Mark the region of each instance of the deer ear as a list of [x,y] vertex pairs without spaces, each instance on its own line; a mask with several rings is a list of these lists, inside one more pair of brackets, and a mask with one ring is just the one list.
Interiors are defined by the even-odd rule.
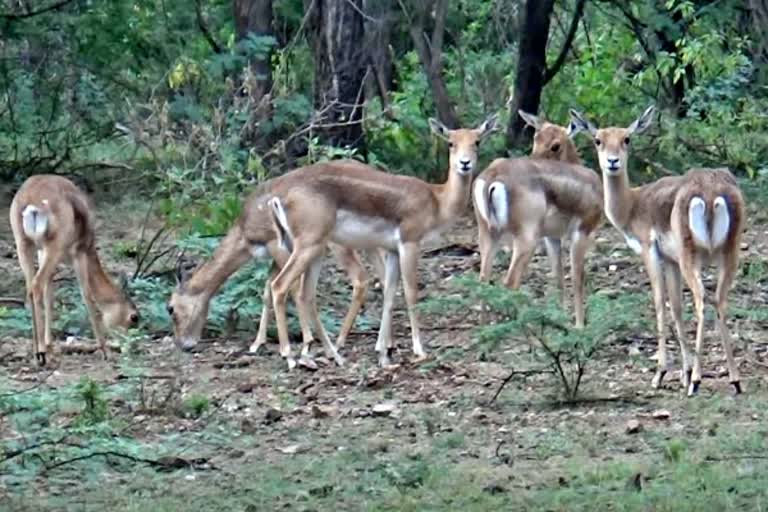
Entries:
[[574,109],[570,109],[570,116],[571,118],[568,131],[569,137],[581,131],[587,131],[593,136],[597,133],[597,128],[578,111]]
[[640,133],[644,131],[652,124],[655,111],[655,106],[651,105],[627,128],[628,134]]
[[526,122],[526,124],[532,127],[536,130],[539,130],[543,126],[543,122],[540,118],[535,115],[526,112],[522,110],[518,110],[518,113],[522,119]]
[[484,138],[497,129],[498,121],[498,114],[491,114],[477,129],[480,133],[480,139]]
[[177,286],[182,286],[188,278],[188,273],[184,269],[184,260],[185,248],[178,255],[174,269],[174,275],[176,282]]
[[429,118],[428,121],[429,126],[432,132],[439,137],[445,140],[448,140],[448,135],[449,129],[442,123],[438,120],[434,118]]

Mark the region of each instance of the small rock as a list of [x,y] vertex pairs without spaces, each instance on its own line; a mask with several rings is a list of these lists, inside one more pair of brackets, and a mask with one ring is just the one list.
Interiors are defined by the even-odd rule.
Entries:
[[627,422],[625,430],[626,434],[635,434],[640,432],[643,428],[641,422],[635,419],[632,419]]
[[383,417],[391,415],[396,409],[394,403],[388,402],[385,402],[374,405],[372,408],[372,412],[374,416],[378,416]]
[[291,455],[300,453],[308,451],[308,447],[297,444],[293,444],[295,445],[291,445],[281,448],[277,449],[282,453]]
[[657,420],[664,420],[669,419],[671,415],[669,411],[664,409],[659,409],[661,410],[657,410],[652,413],[652,417]]
[[332,408],[316,405],[312,405],[311,409],[311,413],[312,417],[316,419],[325,418],[331,415]]
[[281,410],[274,408],[269,408],[266,413],[264,420],[264,424],[269,425],[273,424],[281,420],[283,416],[283,412]]
[[612,273],[617,271],[618,270],[618,266],[614,264],[610,264],[608,268],[609,272],[611,272]]
[[244,418],[241,422],[240,426],[241,430],[244,434],[251,434],[255,433],[257,429],[256,427],[250,419],[246,418]]
[[242,383],[241,383],[237,386],[237,390],[242,393],[250,393],[257,387],[257,383],[254,381],[247,381]]

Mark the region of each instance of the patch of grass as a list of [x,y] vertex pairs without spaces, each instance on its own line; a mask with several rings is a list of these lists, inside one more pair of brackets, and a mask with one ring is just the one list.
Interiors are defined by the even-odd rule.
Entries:
[[199,394],[192,394],[183,400],[181,408],[182,414],[187,417],[195,418],[199,418],[209,410],[211,403],[210,398],[205,395]]

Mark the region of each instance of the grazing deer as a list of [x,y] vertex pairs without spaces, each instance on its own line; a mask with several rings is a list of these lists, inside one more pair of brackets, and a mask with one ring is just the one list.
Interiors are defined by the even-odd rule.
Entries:
[[[37,175],[26,180],[13,199],[10,209],[10,221],[16,245],[19,262],[25,277],[28,302],[31,306],[33,321],[33,350],[40,364],[44,365],[52,344],[52,333],[54,288],[53,277],[59,263],[65,262],[73,265],[88,312],[93,331],[104,357],[107,358],[105,329],[134,327],[138,324],[139,315],[135,306],[122,288],[117,286],[103,269],[96,248],[93,215],[87,196],[65,177],[51,175]],[[33,261],[37,250],[38,267],[37,272]]]
[[[681,381],[690,396],[698,391],[702,375],[700,358],[703,341],[704,317],[704,288],[701,274],[703,266],[712,263],[718,267],[718,280],[715,294],[718,330],[725,350],[730,380],[737,394],[741,392],[739,372],[734,360],[729,330],[726,324],[727,296],[737,270],[745,207],[743,197],[734,177],[727,169],[693,169],[683,176],[666,177],[644,186],[630,187],[627,169],[627,163],[631,137],[649,128],[655,111],[652,105],[636,120],[626,128],[597,128],[579,113],[571,110],[572,120],[593,136],[604,181],[604,209],[609,220],[624,236],[629,247],[642,256],[651,283],[657,322],[658,346],[658,368],[652,382],[653,387],[660,387],[667,369],[666,332],[664,307],[666,291],[681,351],[682,365]],[[682,318],[682,290],[681,275],[692,291],[697,321],[695,351],[691,351],[686,339]]]
[[[176,273],[177,285],[166,307],[173,323],[175,345],[185,351],[193,349],[200,339],[207,317],[210,301],[221,286],[231,275],[251,259],[272,259],[273,263],[262,297],[263,305],[257,336],[248,349],[254,354],[267,340],[267,330],[270,316],[271,294],[270,281],[285,264],[290,252],[279,244],[267,200],[299,185],[310,176],[317,174],[336,174],[336,161],[306,166],[261,184],[246,200],[241,214],[227,233],[210,259],[190,274],[183,272],[178,267]],[[367,273],[355,251],[333,244],[329,244],[332,254],[348,275],[353,284],[352,301],[337,338],[337,346],[343,346],[364,301],[369,282]],[[297,307],[303,342],[299,364],[312,368],[316,365],[309,356],[309,348],[313,335],[304,306],[294,286],[293,292]],[[288,362],[290,369],[296,365],[296,361],[289,357]]]
[[582,165],[572,138],[579,129],[573,124],[566,128],[542,120],[520,110],[521,117],[536,130],[531,158],[497,159],[478,177],[474,184],[473,199],[478,227],[481,262],[480,277],[482,281],[489,281],[493,262],[500,245],[511,246],[513,255],[504,281],[506,286],[514,289],[520,286],[523,274],[535,250],[538,241],[543,238],[561,300],[564,290],[561,251],[561,239],[568,234],[571,238],[570,257],[576,327],[583,327],[585,322],[584,291],[584,258],[592,240],[592,235],[602,224],[602,191],[599,175]]
[[[376,348],[381,366],[389,366],[389,349],[393,346],[391,328],[393,306],[398,278],[401,274],[411,327],[413,352],[418,360],[426,357],[421,340],[416,304],[418,298],[417,269],[422,242],[447,228],[467,209],[480,142],[495,128],[497,116],[492,116],[475,129],[450,130],[431,118],[429,123],[433,132],[447,141],[450,149],[448,178],[444,184],[434,185],[413,177],[389,174],[354,161],[334,162],[337,173],[308,175],[301,185],[273,198],[269,202],[282,243],[292,248],[290,257],[271,285],[282,355],[290,358],[291,351],[286,323],[285,308],[286,295],[299,277],[303,275],[301,299],[306,303],[310,317],[325,345],[330,346],[318,317],[315,303],[316,287],[324,247],[331,241],[348,248],[384,250],[384,298],[382,316]],[[331,351],[336,360],[340,362],[340,355]]]

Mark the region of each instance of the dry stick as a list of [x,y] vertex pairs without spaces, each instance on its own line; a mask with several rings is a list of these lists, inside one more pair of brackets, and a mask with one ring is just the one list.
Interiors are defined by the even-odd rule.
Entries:
[[543,369],[525,370],[513,370],[503,381],[496,391],[489,403],[490,404],[494,403],[506,385],[517,375],[526,375],[524,376],[539,374],[550,373],[554,373],[554,371],[550,369],[542,368]]
[[25,307],[25,301],[26,300],[12,297],[0,297],[0,306],[10,306]]

